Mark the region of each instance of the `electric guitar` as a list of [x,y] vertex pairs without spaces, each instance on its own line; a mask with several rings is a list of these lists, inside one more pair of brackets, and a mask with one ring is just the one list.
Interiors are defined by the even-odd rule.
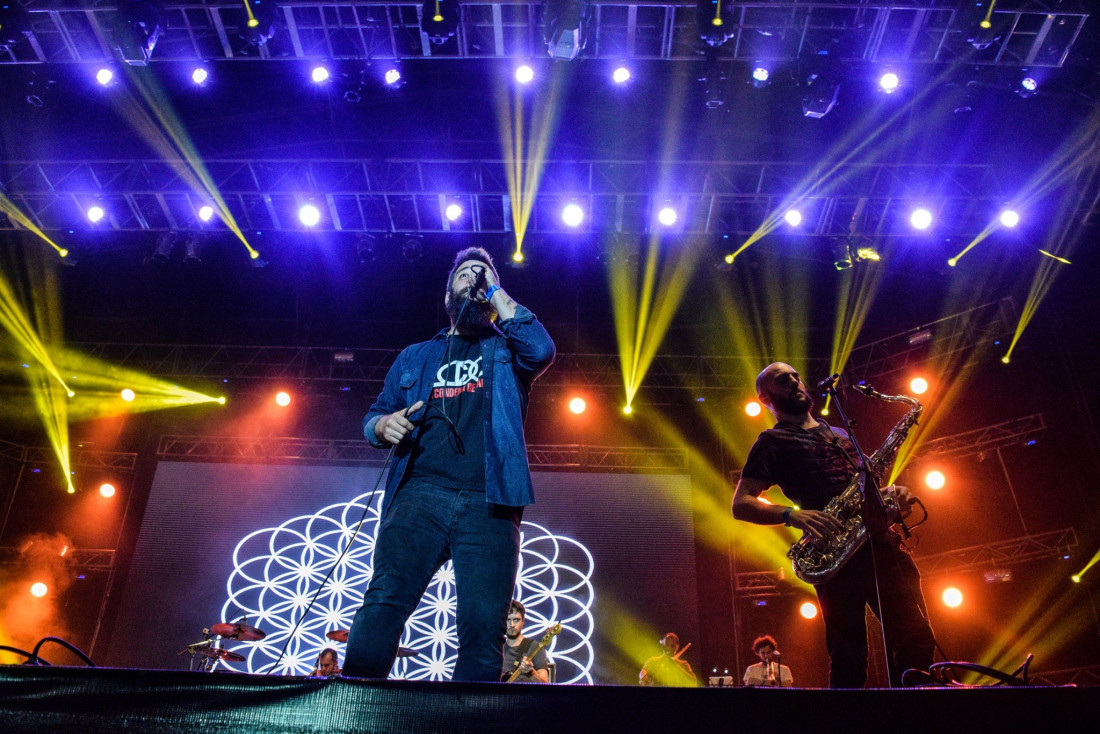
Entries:
[[[526,655],[522,656],[532,661],[538,653],[549,645],[552,641],[553,637],[560,633],[562,628],[559,621],[547,630],[533,650],[528,651]],[[515,682],[521,674],[519,667],[519,663],[517,663],[517,668],[510,676],[506,678],[505,682],[510,683]]]

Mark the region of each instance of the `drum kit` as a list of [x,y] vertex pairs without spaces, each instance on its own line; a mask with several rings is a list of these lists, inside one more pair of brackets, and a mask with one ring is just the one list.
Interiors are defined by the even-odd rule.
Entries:
[[[238,662],[245,662],[245,656],[230,650],[223,649],[217,644],[223,640],[230,639],[246,642],[262,641],[266,636],[266,632],[256,627],[245,624],[247,616],[238,621],[217,623],[203,630],[203,639],[184,648],[178,654],[191,653],[191,670],[203,672],[212,671],[215,661]],[[326,632],[326,638],[339,643],[346,643],[350,632],[347,628]],[[415,649],[399,646],[396,657],[416,657],[419,653]]]

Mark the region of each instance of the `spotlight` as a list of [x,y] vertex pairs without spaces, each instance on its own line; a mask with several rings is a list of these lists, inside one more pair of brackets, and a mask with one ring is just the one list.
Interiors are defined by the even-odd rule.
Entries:
[[879,80],[879,86],[880,90],[888,94],[893,94],[899,87],[899,79],[896,73],[888,72],[882,75]]
[[97,71],[95,78],[100,85],[105,87],[110,85],[114,79],[114,74],[112,70],[107,68],[102,68]]
[[574,60],[586,44],[588,14],[585,0],[544,0],[542,16],[543,38],[550,56],[558,60]]
[[746,414],[751,417],[758,417],[762,412],[762,408],[758,401],[751,401],[745,405],[745,410]]
[[109,498],[114,496],[116,492],[116,488],[112,484],[108,483],[103,483],[99,488],[99,492],[101,496],[105,498]]
[[658,220],[663,226],[668,227],[674,226],[676,224],[678,217],[677,211],[672,206],[665,206],[658,212]]
[[926,393],[929,386],[927,380],[922,377],[916,377],[910,381],[910,389],[913,393],[918,395]]
[[1000,214],[999,220],[1002,226],[1009,228],[1013,228],[1017,226],[1020,219],[1019,215],[1015,210],[1007,209]]
[[812,89],[802,100],[802,106],[805,117],[820,119],[833,109],[837,103],[840,85],[835,82],[826,82],[818,79]]
[[120,392],[120,396],[122,400],[128,402],[132,402],[136,398],[136,394],[133,390],[129,388],[125,388]]
[[855,253],[856,258],[860,261],[872,261],[877,262],[881,260],[881,255],[873,248],[868,246],[858,247]]
[[612,79],[617,84],[624,84],[631,79],[631,73],[628,68],[621,66],[613,70]]
[[932,215],[930,211],[924,208],[918,208],[912,212],[910,219],[910,223],[915,229],[922,230],[928,229],[932,223]]
[[97,205],[90,206],[86,213],[87,219],[93,223],[99,223],[105,216],[105,210],[101,207]]
[[368,233],[360,233],[357,238],[356,247],[357,255],[360,263],[365,264],[369,264],[375,260],[375,240],[373,236]]
[[412,263],[416,262],[423,256],[423,245],[421,239],[414,237],[408,237],[403,244],[402,249],[403,255],[407,262]]
[[281,407],[285,407],[289,405],[291,401],[291,397],[286,391],[281,391],[276,394],[275,399],[275,403]]
[[166,26],[166,17],[164,9],[157,3],[146,0],[119,0],[117,7],[118,12],[115,29],[116,48],[123,61],[131,65],[143,66],[147,65],[161,33]]
[[515,73],[515,77],[516,81],[522,84],[529,84],[534,78],[534,70],[528,65],[524,64],[516,68]]
[[275,35],[280,14],[274,0],[243,0],[243,6],[239,7],[237,16],[238,24],[237,35],[250,45],[258,47],[264,45]]
[[818,613],[818,608],[813,602],[804,602],[800,607],[800,613],[802,617],[808,620],[816,618]]
[[1012,569],[1004,568],[996,568],[983,572],[983,578],[986,583],[1004,583],[1011,582],[1013,578]]
[[628,405],[623,406],[622,411],[624,415],[630,415],[633,413],[633,409],[631,405],[628,404]]
[[196,265],[202,262],[200,253],[201,243],[198,237],[192,234],[185,239],[184,246],[184,254],[182,260],[183,264],[188,265]]
[[201,221],[205,222],[209,222],[212,218],[214,213],[214,209],[209,205],[204,205],[198,209],[198,216]]
[[313,82],[318,84],[326,82],[330,77],[330,73],[326,67],[322,66],[316,66],[311,71],[311,78]]
[[428,38],[431,44],[440,45],[456,35],[459,23],[459,7],[458,0],[425,0],[421,17],[421,30]]
[[832,241],[830,247],[834,261],[834,266],[838,271],[848,269],[852,267],[852,256],[848,241],[837,238]]
[[583,398],[575,397],[569,401],[569,410],[574,414],[579,415],[586,411],[586,402]]
[[39,598],[44,597],[48,593],[48,589],[47,585],[41,582],[36,582],[31,585],[30,590],[31,595]]
[[936,470],[930,470],[925,476],[925,483],[928,488],[935,490],[939,490],[944,488],[946,484],[946,478],[942,471]]
[[762,66],[756,66],[753,70],[751,75],[752,79],[751,83],[754,88],[763,88],[769,84],[770,73],[768,69]]
[[456,203],[450,203],[445,210],[445,216],[449,221],[453,222],[459,219],[463,213],[462,207]]
[[192,72],[191,77],[193,82],[197,85],[203,85],[207,80],[209,76],[208,71],[203,67],[197,67]]
[[562,215],[562,221],[568,226],[574,228],[580,226],[584,219],[584,212],[580,206],[575,203],[570,203],[563,208]]
[[162,265],[168,261],[175,243],[175,236],[171,232],[166,232],[159,235],[153,251],[150,256],[150,261],[158,265]]
[[798,227],[802,221],[802,214],[797,210],[791,209],[784,213],[784,220],[792,227]]
[[1015,91],[1016,94],[1025,99],[1029,98],[1035,94],[1038,87],[1038,83],[1033,77],[1027,76],[1022,79]]
[[404,84],[402,75],[399,69],[393,66],[384,73],[384,79],[386,84],[391,88],[400,88]]
[[314,227],[320,222],[321,214],[319,209],[314,204],[306,204],[301,207],[299,211],[299,219],[302,224],[308,227]]
[[697,0],[696,14],[699,37],[706,42],[708,46],[716,48],[723,44],[736,33],[736,25],[731,0]]
[[956,608],[962,605],[963,599],[963,594],[957,587],[949,587],[944,589],[941,595],[941,598],[945,606],[952,608]]

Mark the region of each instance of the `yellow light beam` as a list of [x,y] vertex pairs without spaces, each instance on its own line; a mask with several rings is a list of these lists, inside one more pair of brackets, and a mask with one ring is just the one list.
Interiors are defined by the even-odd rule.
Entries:
[[40,239],[50,245],[57,253],[61,257],[67,257],[68,250],[58,245],[48,236],[31,220],[19,209],[17,205],[0,191],[0,210],[20,226],[36,235]]

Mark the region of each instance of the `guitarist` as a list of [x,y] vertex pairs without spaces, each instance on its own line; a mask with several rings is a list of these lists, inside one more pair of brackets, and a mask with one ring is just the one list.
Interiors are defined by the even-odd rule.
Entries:
[[533,661],[526,656],[537,644],[537,640],[525,637],[522,633],[525,619],[525,606],[518,601],[512,600],[506,621],[505,643],[503,655],[502,680],[507,680],[518,669],[520,674],[515,682],[530,683],[549,683],[548,659],[545,650],[539,650],[534,656]]

